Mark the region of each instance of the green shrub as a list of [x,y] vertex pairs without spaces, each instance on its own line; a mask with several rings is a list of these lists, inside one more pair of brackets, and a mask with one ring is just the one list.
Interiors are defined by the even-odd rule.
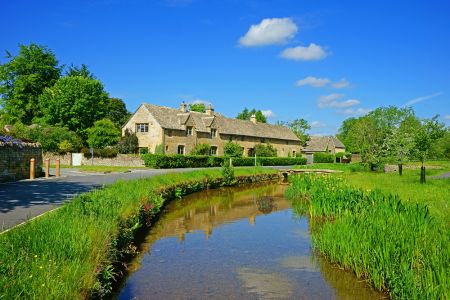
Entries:
[[139,150],[139,154],[144,155],[144,154],[148,154],[149,152],[148,148],[140,148]]
[[233,165],[231,164],[231,160],[228,160],[226,158],[223,164],[221,172],[224,180],[224,185],[233,185],[235,182],[235,178]]
[[36,142],[40,143],[42,148],[44,152],[51,152],[60,153],[60,145],[64,140],[72,145],[71,151],[79,151],[82,147],[82,140],[76,133],[71,131],[64,127],[51,126],[45,125],[36,125],[28,126],[18,123],[13,126],[9,135],[16,138],[29,142]]
[[157,154],[164,155],[165,153],[164,146],[162,144],[158,144],[155,148],[155,154]]
[[97,148],[103,148],[109,146],[115,145],[120,139],[120,130],[116,128],[114,123],[108,119],[103,119],[95,122],[93,127],[87,129],[88,138],[87,141],[90,147]]
[[210,155],[211,146],[209,144],[203,143],[204,144],[199,144],[195,146],[195,148],[191,151],[191,155]]
[[[147,154],[142,156],[147,167],[166,169],[167,168],[187,168],[210,167],[221,167],[230,157],[206,156],[199,156],[167,155]],[[268,166],[295,165],[302,165],[306,164],[306,159],[301,157],[292,158],[286,157],[279,157],[271,158],[259,157],[257,160],[257,165]],[[232,166],[255,166],[255,160],[251,157],[234,157],[232,160]]]
[[242,148],[239,144],[229,141],[224,146],[224,155],[230,157],[242,157],[243,153],[243,149]]
[[[118,151],[116,148],[110,147],[108,148],[98,149],[94,149],[94,157],[103,158],[112,158],[117,157],[118,153]],[[86,148],[82,148],[84,149],[81,149],[81,153],[83,153],[86,158],[91,158],[91,156],[90,149]]]
[[73,146],[69,141],[65,140],[60,143],[59,144],[59,152],[60,154],[64,154],[72,151],[73,150]]
[[276,157],[277,155],[277,150],[270,144],[257,144],[255,147],[255,152],[257,157]]
[[135,133],[131,132],[127,129],[125,132],[124,136],[122,137],[117,145],[118,152],[124,154],[130,154],[137,153],[138,145],[138,139]]
[[334,163],[334,156],[333,154],[323,153],[317,152],[319,153],[314,153],[313,158],[314,156],[313,162],[316,163]]

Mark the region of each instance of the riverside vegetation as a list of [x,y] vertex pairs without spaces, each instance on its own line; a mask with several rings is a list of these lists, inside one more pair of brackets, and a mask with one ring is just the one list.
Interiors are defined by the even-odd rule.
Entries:
[[357,276],[365,279],[376,288],[389,293],[391,297],[403,299],[448,299],[450,295],[450,238],[448,228],[441,219],[430,213],[426,205],[412,201],[407,203],[402,202],[398,196],[378,190],[365,190],[350,186],[343,178],[331,176],[330,177],[301,175],[293,177],[292,184],[286,193],[287,197],[293,200],[293,205],[297,212],[310,215],[311,221],[313,245],[332,262],[355,272]]
[[151,225],[163,206],[165,201],[174,198],[209,187],[215,187],[230,184],[246,183],[277,178],[276,171],[258,168],[240,168],[232,171],[225,169],[222,175],[221,170],[204,170],[159,176],[132,181],[121,181],[100,190],[96,190],[76,197],[58,209],[0,235],[0,299],[71,299],[104,298],[111,294],[113,284],[121,275],[126,260],[135,254],[137,248],[132,243],[139,230]]

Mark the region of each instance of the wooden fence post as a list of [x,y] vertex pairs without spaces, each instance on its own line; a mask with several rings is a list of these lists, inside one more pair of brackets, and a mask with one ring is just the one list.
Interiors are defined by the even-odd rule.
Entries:
[[35,178],[35,160],[36,159],[32,158],[30,160],[30,180],[36,179]]
[[59,177],[60,175],[60,159],[56,159],[56,177]]
[[49,166],[50,168],[49,164],[50,165],[49,161],[51,161],[47,158],[45,161],[45,178],[49,178]]

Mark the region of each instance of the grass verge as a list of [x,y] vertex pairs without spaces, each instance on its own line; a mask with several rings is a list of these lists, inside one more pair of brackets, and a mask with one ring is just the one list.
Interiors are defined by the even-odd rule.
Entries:
[[[170,174],[132,181],[121,181],[100,190],[96,190],[76,197],[61,208],[0,235],[0,299],[69,299],[102,298],[107,297],[111,291],[113,282],[120,276],[120,266],[124,259],[135,254],[136,247],[132,243],[137,231],[144,226],[150,226],[166,200],[206,188],[223,185],[221,170],[200,170],[191,172]],[[235,170],[235,179],[232,184],[251,182],[277,177],[276,170],[257,168],[240,168]]]
[[450,236],[448,231],[440,224],[440,220],[433,217],[429,212],[427,206],[422,204],[404,203],[395,195],[384,193],[379,190],[368,191],[350,186],[341,178],[332,176],[302,176],[293,177],[291,186],[286,193],[287,197],[294,200],[294,209],[301,213],[309,213],[313,230],[313,245],[331,261],[355,272],[357,276],[366,279],[378,289],[388,292],[393,298],[408,299],[447,299],[450,294]]

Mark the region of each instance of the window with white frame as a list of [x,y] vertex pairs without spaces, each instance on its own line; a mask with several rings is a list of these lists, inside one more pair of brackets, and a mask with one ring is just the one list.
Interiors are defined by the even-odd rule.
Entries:
[[217,136],[217,130],[215,129],[211,129],[211,137],[213,138]]
[[136,123],[136,132],[145,133],[143,132],[148,132],[149,128],[149,124],[147,123]]
[[186,127],[186,135],[188,136],[192,136],[193,132],[193,128],[191,126],[187,126],[189,127]]
[[184,155],[185,153],[185,146],[183,145],[179,145],[178,148],[178,154],[180,155]]

